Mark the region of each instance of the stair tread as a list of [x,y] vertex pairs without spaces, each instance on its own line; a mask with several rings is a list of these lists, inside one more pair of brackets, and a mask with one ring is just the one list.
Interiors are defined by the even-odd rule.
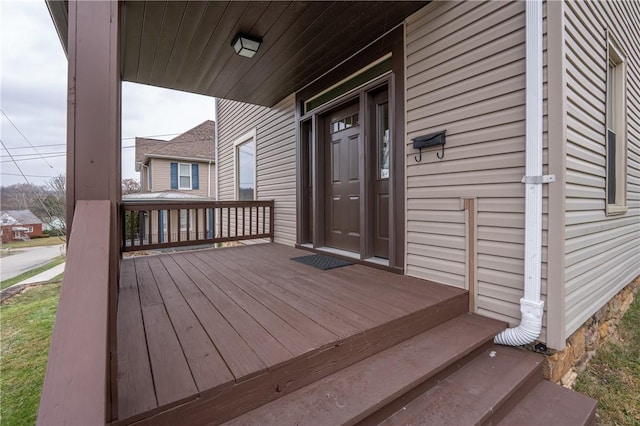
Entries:
[[508,426],[512,425],[523,426],[532,425],[560,426],[589,425],[594,424],[597,401],[587,396],[544,380],[536,385],[500,422],[499,426]]
[[489,341],[504,328],[504,323],[467,312],[429,330],[274,401],[231,420],[228,424],[240,425],[261,424],[316,424],[320,418],[325,424],[338,424],[351,423],[361,420],[378,409]]
[[536,374],[541,378],[541,369],[542,356],[531,352],[509,347],[495,345],[434,386],[383,422],[385,426],[412,424],[445,425],[465,425],[480,424],[488,420],[491,416],[504,402],[509,400],[514,391]]

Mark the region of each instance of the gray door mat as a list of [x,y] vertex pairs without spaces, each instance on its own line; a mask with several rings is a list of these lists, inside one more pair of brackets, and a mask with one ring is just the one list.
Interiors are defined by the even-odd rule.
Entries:
[[353,263],[344,260],[322,255],[307,255],[309,256],[304,256],[292,258],[290,259],[322,270],[328,270],[346,266],[352,265]]

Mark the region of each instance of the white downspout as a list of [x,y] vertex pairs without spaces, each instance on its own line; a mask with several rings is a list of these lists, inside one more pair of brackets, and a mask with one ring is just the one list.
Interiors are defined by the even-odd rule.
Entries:
[[542,218],[542,185],[555,180],[555,176],[543,176],[543,5],[542,0],[527,0],[526,5],[526,171],[522,181],[525,185],[525,270],[524,297],[520,299],[521,322],[517,327],[506,329],[494,338],[495,343],[505,345],[518,346],[530,343],[538,338],[541,332],[544,301],[540,301],[541,283]]
[[214,127],[215,131],[214,140],[214,162],[216,166],[214,170],[215,180],[215,200],[219,201],[219,153],[219,139],[218,135],[219,131],[218,118],[218,99],[214,97]]
[[210,160],[209,159],[208,166],[208,176],[207,187],[208,191],[207,192],[207,197],[210,198],[211,198],[211,187],[210,183],[211,177],[211,165],[212,161]]

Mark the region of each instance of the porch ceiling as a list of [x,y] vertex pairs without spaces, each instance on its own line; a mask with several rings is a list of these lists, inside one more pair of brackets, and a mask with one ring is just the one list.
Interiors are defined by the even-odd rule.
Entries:
[[[203,2],[163,1],[125,1],[123,8],[123,80],[128,81],[270,106],[316,79],[403,21],[407,16],[424,6],[427,1],[361,2],[329,1],[225,1]],[[239,32],[261,37],[263,41],[258,53],[251,60],[236,55],[231,46],[232,39]],[[59,2],[48,0],[59,34],[63,35],[67,23],[63,12],[54,13],[51,4]]]

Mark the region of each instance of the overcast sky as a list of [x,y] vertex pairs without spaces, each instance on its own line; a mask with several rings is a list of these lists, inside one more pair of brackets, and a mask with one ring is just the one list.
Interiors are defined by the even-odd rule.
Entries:
[[[8,150],[0,149],[0,174],[2,186],[26,182],[8,154],[12,154],[29,181],[35,184],[42,184],[51,177],[65,172],[66,126],[67,60],[45,4],[44,0],[22,1],[0,0],[0,110],[0,138]],[[125,147],[134,145],[133,137],[164,135],[157,139],[169,139],[209,119],[214,120],[214,98],[123,82],[122,99],[122,135],[123,139],[122,176],[138,178],[134,170],[134,149]],[[29,147],[29,141],[36,149]]]

